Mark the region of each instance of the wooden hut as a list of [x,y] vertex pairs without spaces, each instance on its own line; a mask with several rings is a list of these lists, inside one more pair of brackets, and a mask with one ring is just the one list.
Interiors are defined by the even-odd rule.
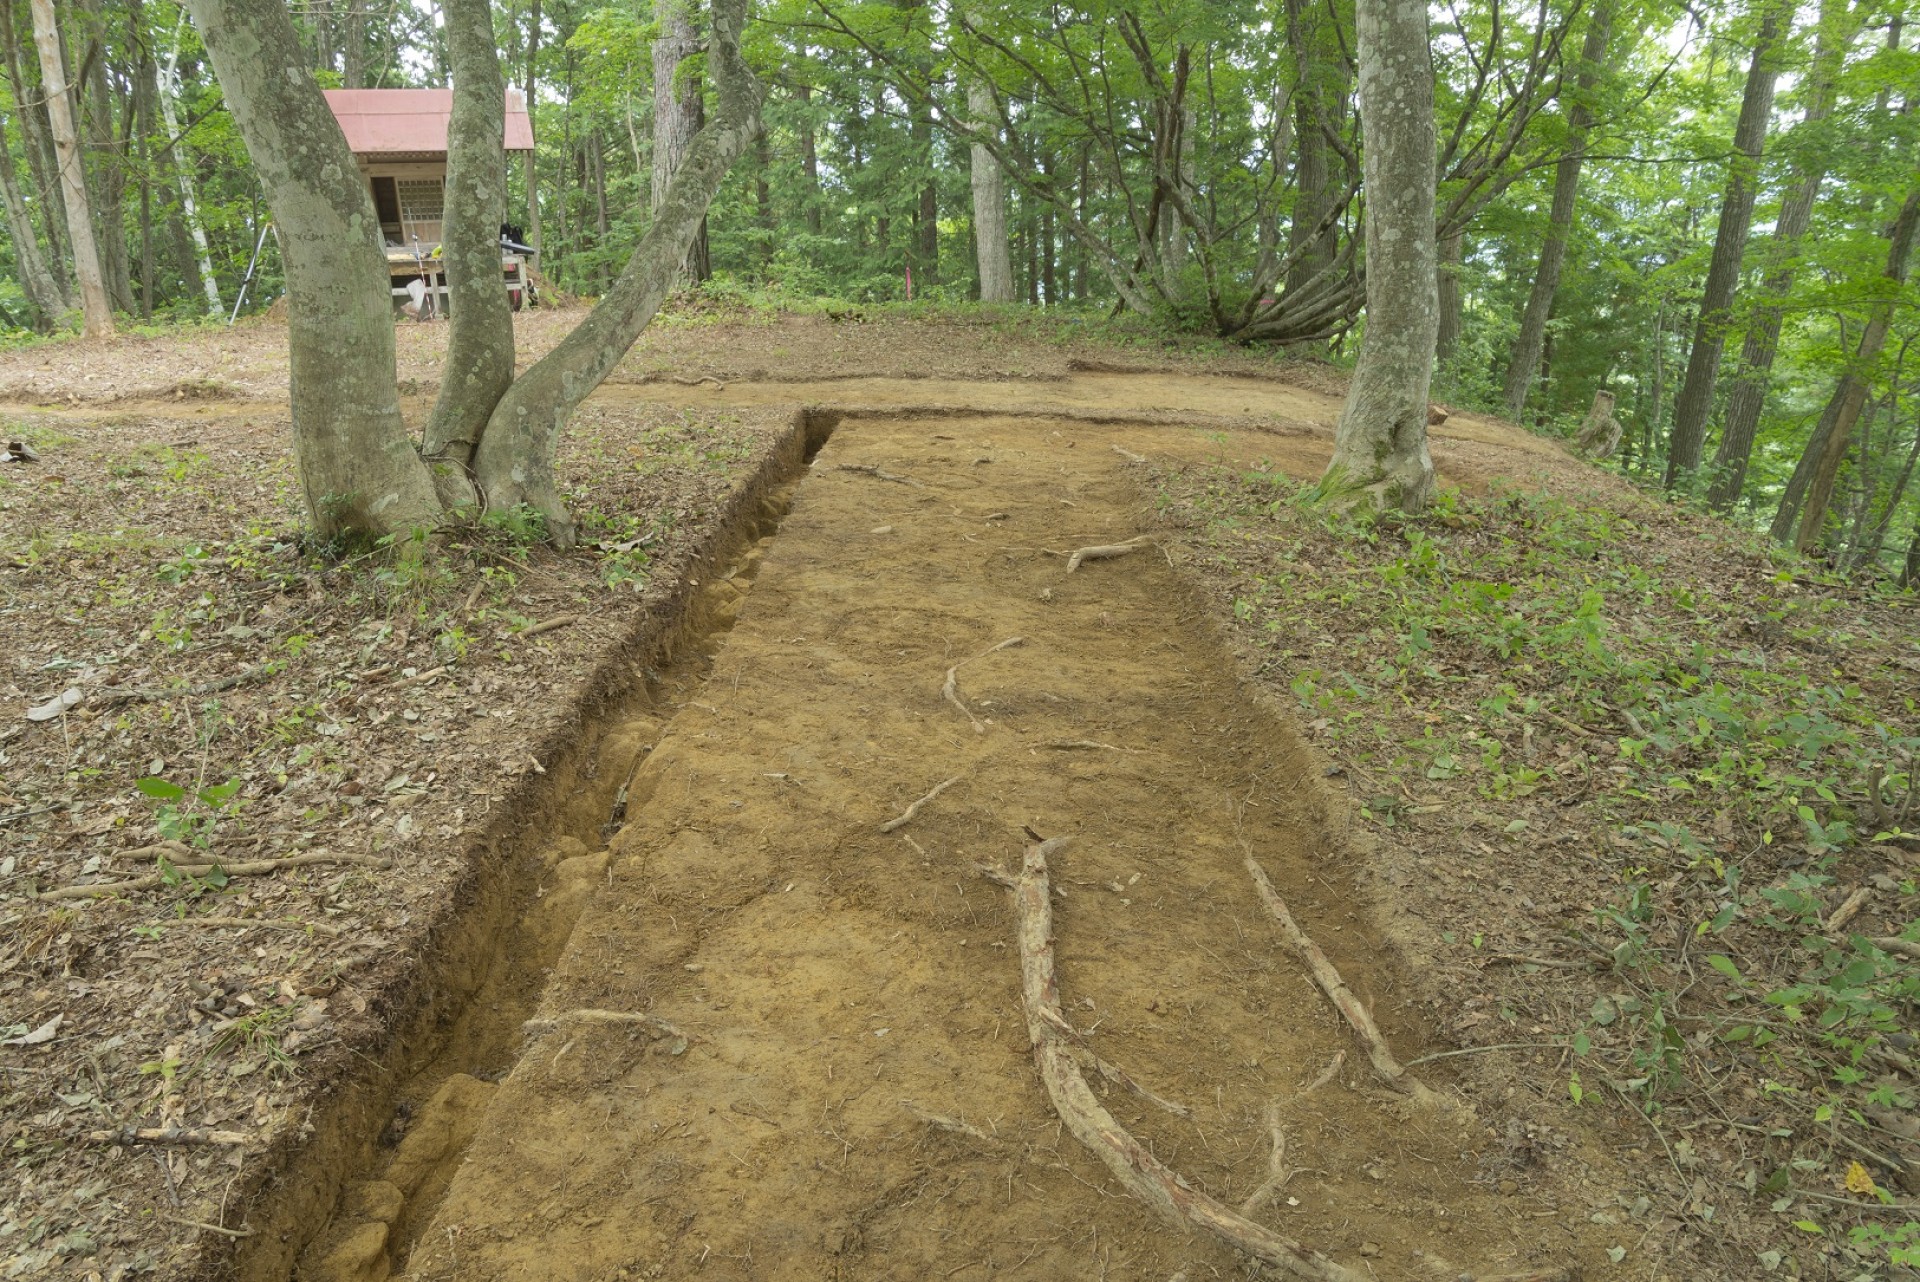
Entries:
[[[437,254],[442,243],[451,89],[336,89],[323,92],[367,183],[384,237],[394,297],[416,310],[426,298],[434,301],[433,313],[445,315],[446,289]],[[505,105],[505,150],[510,153],[532,151],[534,140],[529,114],[517,91],[509,89]],[[527,292],[528,264],[525,254],[503,248],[503,281],[517,310]]]

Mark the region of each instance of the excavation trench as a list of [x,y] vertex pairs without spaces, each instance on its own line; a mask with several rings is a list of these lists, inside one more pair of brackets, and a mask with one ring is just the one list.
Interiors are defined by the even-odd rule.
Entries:
[[[1065,1008],[1087,1046],[1179,1109],[1100,1082],[1105,1108],[1192,1185],[1233,1206],[1264,1186],[1258,1217],[1348,1264],[1388,1279],[1516,1269],[1565,1254],[1503,1200],[1476,1154],[1489,1140],[1464,1109],[1417,1108],[1368,1077],[1365,1057],[1273,926],[1243,865],[1252,850],[1405,1058],[1421,1050],[1413,993],[1370,924],[1318,765],[1287,723],[1253,696],[1179,567],[1178,538],[1154,525],[1135,456],[1209,448],[1190,429],[879,412],[804,420],[815,454],[773,539],[773,488],[687,603],[675,659],[611,715],[547,833],[501,863],[526,891],[470,923],[473,980],[442,1004],[438,1053],[416,1057],[384,1113],[367,1106],[333,1218],[298,1261],[306,1280],[719,1278],[1232,1276],[1245,1262],[1217,1242],[1156,1219],[1057,1123],[1030,1056],[1008,898],[976,865],[1016,865],[1027,832],[1075,839],[1054,861],[1054,941]],[[1130,552],[1068,568],[1072,550],[1145,536]],[[601,831],[624,784],[624,825]]]

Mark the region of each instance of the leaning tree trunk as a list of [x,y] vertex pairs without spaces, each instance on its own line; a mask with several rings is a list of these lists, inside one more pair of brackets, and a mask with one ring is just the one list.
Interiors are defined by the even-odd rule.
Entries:
[[[1015,295],[1008,237],[1005,180],[998,163],[986,146],[976,143],[971,146],[971,177],[975,237],[981,301],[987,303],[1012,303]],[[985,132],[994,131],[997,111],[991,88],[977,80],[968,87],[968,114],[975,129]]]
[[68,309],[41,252],[28,208],[20,190],[11,152],[4,130],[4,120],[0,120],[0,198],[4,199],[7,224],[13,246],[17,274],[28,303],[31,321],[37,331],[48,332],[63,321]]
[[396,352],[386,264],[376,212],[339,126],[321,96],[287,9],[281,0],[189,0],[189,6],[272,210],[287,282],[293,439],[310,520],[319,535],[403,535],[438,521],[440,509],[429,472],[415,450],[402,421],[396,383]]
[[500,232],[507,204],[504,150],[504,80],[495,43],[490,0],[443,0],[454,91],[448,138],[448,167],[443,238],[452,325],[438,398],[425,429],[424,453],[435,463],[442,499],[452,507],[473,501],[466,470],[488,419],[514,379],[515,345],[511,308],[503,283]]
[[1750,63],[1729,166],[1728,187],[1721,210],[1707,278],[1698,310],[1687,369],[1677,398],[1665,476],[1668,489],[1699,468],[1720,365],[1758,187],[1760,161],[1771,112],[1779,64],[1776,50],[1781,23],[1792,15],[1786,0],[1759,0],[1764,5]]
[[[1809,555],[1819,546],[1836,476],[1850,444],[1852,432],[1869,395],[1872,368],[1878,360],[1894,317],[1894,297],[1875,303],[1847,372],[1843,374],[1823,418],[1828,429],[1824,441],[1810,442],[1806,458],[1811,460],[1804,501],[1800,510],[1796,548]],[[1909,194],[1891,230],[1888,262],[1883,274],[1895,298],[1908,277],[1917,227],[1920,223],[1920,188]],[[1775,537],[1784,540],[1787,534],[1776,527]],[[1786,513],[1786,501],[1783,497],[1782,512]]]
[[1434,84],[1425,0],[1356,0],[1361,124],[1367,141],[1363,157],[1366,204],[1366,327],[1324,484],[1331,489],[1363,493],[1378,505],[1419,512],[1429,500],[1435,479],[1426,434],[1437,325],[1434,158],[1435,154]]
[[1557,165],[1546,236],[1508,366],[1505,387],[1505,403],[1509,419],[1519,421],[1538,370],[1549,320],[1562,273],[1576,205],[1587,140],[1594,119],[1591,100],[1610,37],[1613,6],[1610,0],[1595,7],[1586,32],[1576,86],[1576,96],[1568,117],[1568,147]]
[[[651,47],[654,79],[654,147],[652,169],[651,209],[659,218],[673,178],[683,163],[702,122],[703,100],[699,79],[684,64],[701,50],[688,0],[656,0],[658,32]],[[690,246],[679,284],[695,286],[707,278],[706,229],[703,217]]]
[[[1757,311],[1745,337],[1739,371],[1728,395],[1722,435],[1712,463],[1708,503],[1713,510],[1726,513],[1738,500],[1742,491],[1784,320],[1784,301],[1795,279],[1799,241],[1806,233],[1826,169],[1824,153],[1817,142],[1810,142],[1795,164],[1793,180],[1783,200],[1769,246],[1770,268],[1761,287],[1768,302]],[[1860,15],[1846,0],[1827,0],[1822,6],[1816,52],[1805,99],[1802,127],[1817,126],[1834,112],[1834,85]]]
[[620,361],[680,277],[709,206],[730,166],[742,155],[760,129],[760,89],[738,51],[746,0],[714,0],[707,61],[717,92],[716,118],[693,136],[655,208],[653,222],[629,262],[591,314],[507,391],[487,424],[474,459],[475,476],[490,508],[530,505],[545,517],[550,539],[558,546],[571,546],[575,531],[555,483],[554,464],[558,443],[571,412]]
[[35,39],[42,70],[42,81],[76,272],[80,284],[84,335],[89,338],[111,337],[115,332],[113,312],[92,230],[91,215],[55,14],[51,0],[30,0]]

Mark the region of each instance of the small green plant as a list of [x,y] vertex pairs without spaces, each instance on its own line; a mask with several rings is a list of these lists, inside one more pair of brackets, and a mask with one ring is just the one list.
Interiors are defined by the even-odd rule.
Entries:
[[180,842],[197,849],[208,849],[215,829],[223,822],[235,818],[243,801],[237,796],[243,782],[237,777],[220,784],[191,789],[158,776],[147,776],[136,781],[136,786],[141,793],[161,803],[156,813],[156,825],[163,839]]

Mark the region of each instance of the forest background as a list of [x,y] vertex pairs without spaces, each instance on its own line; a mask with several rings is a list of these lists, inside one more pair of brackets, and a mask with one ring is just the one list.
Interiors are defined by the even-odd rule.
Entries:
[[[1528,9],[1486,1],[1431,8],[1440,146],[1435,165],[1440,256],[1437,398],[1569,435],[1603,392],[1625,429],[1615,461],[1627,474],[1733,516],[1863,578],[1920,579],[1920,352],[1911,261],[1920,205],[1920,62],[1905,0],[1677,4],[1672,0],[1544,0]],[[1363,202],[1351,0],[1170,0],[1061,6],[1002,0],[959,8],[894,0],[771,0],[747,26],[745,52],[766,88],[765,131],[716,199],[690,266],[708,292],[778,306],[991,304],[1048,309],[1065,323],[1203,335],[1348,363],[1364,323]],[[66,81],[101,285],[123,325],[225,324],[269,214],[192,22],[169,0],[0,0],[0,177],[7,213],[0,263],[0,341],[27,342],[72,330],[83,292],[47,91],[49,55]],[[655,194],[706,106],[700,11],[674,1],[515,0],[492,8],[506,79],[531,101],[539,150],[510,168],[509,215],[539,246],[550,297],[602,293],[648,227]],[[324,86],[437,87],[449,82],[444,20],[432,2],[308,0],[294,14]],[[270,246],[245,307],[265,307],[282,291]]]

